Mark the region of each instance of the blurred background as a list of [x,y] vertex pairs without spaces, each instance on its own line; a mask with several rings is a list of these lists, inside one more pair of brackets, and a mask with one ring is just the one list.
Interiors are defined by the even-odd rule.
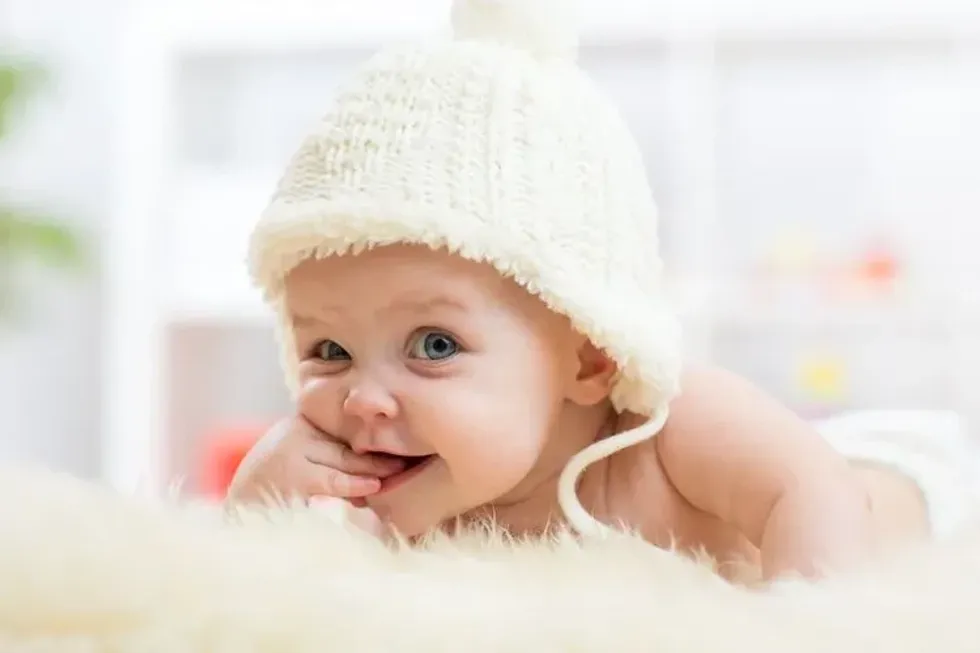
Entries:
[[[157,492],[179,477],[194,491],[217,492],[249,439],[288,409],[269,315],[248,283],[244,266],[245,239],[288,156],[325,108],[338,81],[382,43],[443,27],[450,0],[239,0],[170,0],[0,0],[0,417],[0,462],[33,461],[130,489]],[[718,362],[750,377],[809,418],[855,409],[953,410],[971,425],[980,417],[980,260],[975,258],[980,209],[980,6],[949,0],[798,0],[794,1],[582,0],[587,20],[581,62],[616,99],[642,145],[661,210],[661,249],[668,265],[670,293],[687,322],[690,357]]]

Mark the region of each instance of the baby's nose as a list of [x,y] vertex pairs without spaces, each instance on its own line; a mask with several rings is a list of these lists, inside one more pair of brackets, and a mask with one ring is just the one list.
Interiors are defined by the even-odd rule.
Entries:
[[398,411],[398,404],[394,397],[384,388],[376,384],[362,383],[351,387],[343,403],[343,410],[345,414],[360,419],[365,427],[370,427],[380,421],[386,421],[396,418]]

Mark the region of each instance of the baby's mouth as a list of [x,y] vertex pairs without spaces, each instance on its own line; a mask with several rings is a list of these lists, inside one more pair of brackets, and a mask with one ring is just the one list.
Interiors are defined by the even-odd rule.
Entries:
[[423,464],[436,456],[433,454],[428,454],[430,455],[416,456],[401,456],[399,457],[405,464],[404,468],[398,473],[404,473]]
[[[382,484],[382,493],[400,480],[402,480],[407,477],[409,472],[418,468],[433,459],[437,458],[437,454],[431,454],[419,456],[403,456],[394,454],[382,453],[375,453],[387,458],[401,460],[405,464],[402,468],[392,473],[379,476]],[[364,508],[368,506],[367,497],[354,497],[349,499],[350,504],[356,508]]]
[[395,477],[419,466],[423,464],[436,456],[436,454],[416,455],[401,455],[384,452],[376,452],[375,455],[380,456],[393,461],[399,461],[403,464],[397,471],[391,472],[381,476],[382,479]]
[[381,479],[381,488],[378,494],[384,494],[393,490],[404,484],[409,482],[417,476],[424,473],[431,463],[437,460],[438,456],[434,454],[420,456],[400,456],[399,458],[404,461],[405,465],[399,472],[388,476]]

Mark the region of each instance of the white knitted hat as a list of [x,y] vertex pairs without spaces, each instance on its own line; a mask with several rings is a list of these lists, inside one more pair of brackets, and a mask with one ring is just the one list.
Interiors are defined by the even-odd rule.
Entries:
[[541,298],[614,359],[619,370],[612,397],[616,409],[650,415],[677,394],[680,363],[680,329],[661,288],[662,266],[658,255],[657,214],[638,147],[616,109],[575,63],[577,36],[571,0],[455,0],[452,11],[453,37],[386,49],[371,58],[339,92],[331,107],[291,160],[253,234],[249,252],[252,277],[280,313],[284,363],[291,383],[298,358],[280,305],[285,275],[304,259],[356,252],[378,245],[406,242],[446,248],[468,259],[488,262]]

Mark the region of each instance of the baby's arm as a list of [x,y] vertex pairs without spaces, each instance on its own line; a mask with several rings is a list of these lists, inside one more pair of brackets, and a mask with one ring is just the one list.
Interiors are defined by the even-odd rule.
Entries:
[[673,404],[667,426],[655,441],[660,461],[671,483],[690,504],[735,526],[761,550],[763,575],[769,580],[784,573],[817,574],[821,569],[845,566],[869,553],[872,538],[869,497],[845,460],[808,424],[744,379],[716,368],[688,372],[683,381],[684,392]]

